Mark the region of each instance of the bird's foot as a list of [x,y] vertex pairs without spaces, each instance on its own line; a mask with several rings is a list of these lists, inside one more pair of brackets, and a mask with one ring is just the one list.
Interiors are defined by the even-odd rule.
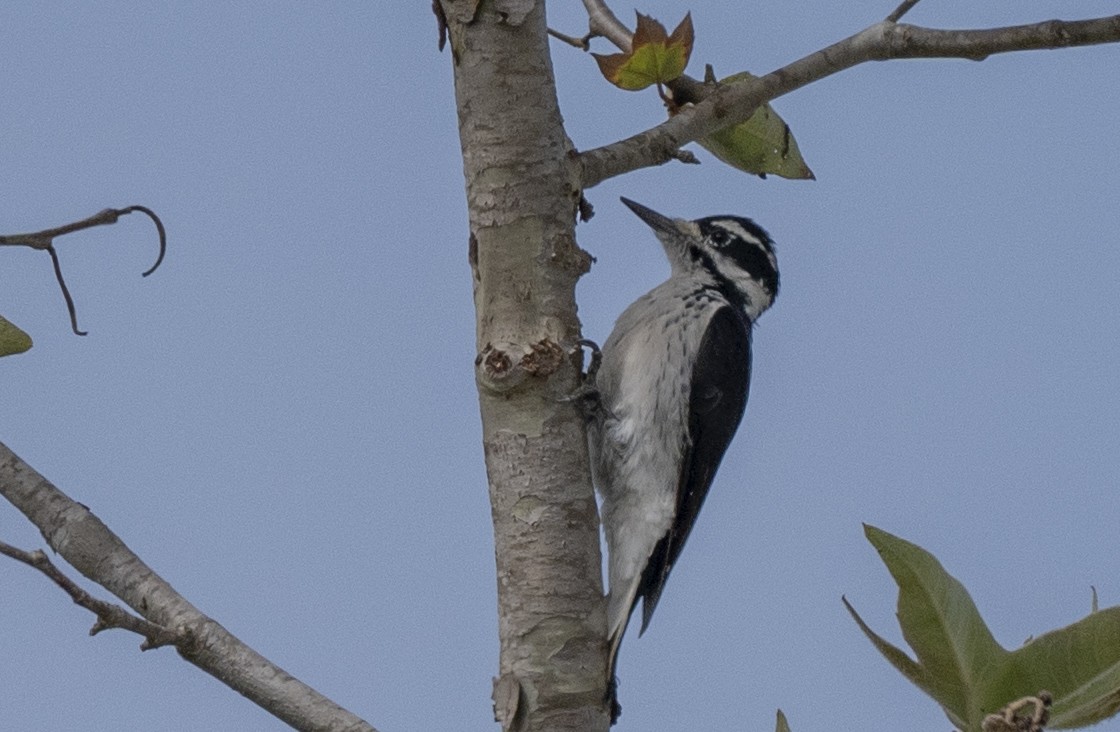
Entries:
[[588,348],[591,352],[590,361],[586,370],[580,376],[580,382],[576,389],[559,401],[573,403],[581,412],[586,420],[591,420],[597,417],[603,409],[600,393],[596,383],[597,375],[602,359],[601,350],[595,342],[588,339],[579,339],[578,344],[579,349]]

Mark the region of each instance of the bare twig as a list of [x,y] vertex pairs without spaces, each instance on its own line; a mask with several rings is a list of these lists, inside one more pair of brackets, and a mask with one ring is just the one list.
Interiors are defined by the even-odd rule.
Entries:
[[115,224],[121,216],[137,211],[145,214],[155,223],[159,237],[159,250],[156,262],[141,275],[146,277],[153,273],[163,261],[166,249],[166,232],[161,220],[151,209],[138,205],[134,205],[119,209],[108,208],[84,219],[60,226],[31,233],[8,235],[0,235],[0,245],[25,246],[37,249],[47,249],[51,247],[54,238],[97,226]]
[[137,204],[120,209],[105,209],[85,219],[60,226],[35,232],[9,235],[0,235],[0,245],[15,246],[23,246],[47,251],[51,258],[56,278],[67,305],[73,332],[78,335],[88,334],[78,328],[76,310],[73,299],[64,280],[59,259],[54,246],[54,238],[101,225],[115,224],[121,216],[138,211],[151,218],[156,227],[159,238],[159,251],[155,263],[141,275],[145,277],[150,275],[162,264],[166,251],[166,231],[160,218],[149,208]]
[[53,244],[46,246],[46,251],[48,252],[51,259],[56,279],[64,297],[71,323],[72,331],[77,335],[84,336],[89,333],[79,329],[77,322],[76,308],[73,299],[65,282],[58,256]]
[[175,630],[175,644],[182,657],[296,729],[328,729],[352,732],[374,732],[373,727],[285,672],[241,641],[213,619],[200,612],[129,549],[108,527],[83,505],[68,497],[0,442],[0,493],[38,527],[49,545],[83,576],[105,588],[155,627]]
[[547,31],[550,36],[567,44],[585,51],[590,50],[590,41],[594,36],[593,32],[581,37],[576,37],[565,34],[548,27]]
[[907,12],[917,5],[920,0],[904,0],[886,19],[887,22],[897,23]]
[[153,265],[147,270],[141,273],[143,277],[149,277],[161,265],[166,253],[166,230],[160,218],[150,209],[144,206],[138,205],[133,205],[119,211],[122,215],[136,211],[140,212],[148,216],[152,220],[156,227],[159,238],[159,249],[157,259]]
[[145,642],[140,646],[143,651],[167,645],[174,645],[185,640],[181,635],[133,615],[120,606],[95,598],[68,577],[52,563],[47,555],[40,550],[27,552],[0,541],[0,553],[37,569],[53,581],[70,596],[74,603],[94,613],[98,619],[90,631],[90,635],[95,635],[103,630],[117,628],[128,630],[145,637]]
[[[759,105],[843,70],[868,61],[913,58],[960,58],[981,60],[992,54],[1026,50],[1049,49],[1120,42],[1120,15],[1082,21],[1050,21],[1028,25],[969,31],[931,29],[883,21],[839,42],[761,77],[718,86],[702,101],[681,111],[661,125],[618,142],[580,154],[583,187],[588,188],[610,178],[638,169],[667,163],[683,145],[747,119]],[[597,0],[585,0],[585,4],[597,4]]]

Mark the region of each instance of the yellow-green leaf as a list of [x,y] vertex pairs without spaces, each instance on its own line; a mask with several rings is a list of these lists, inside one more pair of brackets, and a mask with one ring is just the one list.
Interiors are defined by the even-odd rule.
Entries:
[[[814,175],[803,159],[796,141],[789,127],[768,103],[758,108],[748,120],[724,129],[698,141],[706,149],[726,164],[749,173],[765,177],[768,173],[791,179],[815,179]],[[721,84],[756,78],[745,71],[722,79]]]
[[30,336],[0,315],[0,357],[24,352],[32,348],[32,340]]
[[636,30],[633,37],[630,52],[614,54],[593,54],[605,78],[620,88],[635,91],[657,84],[666,83],[680,77],[687,66],[693,45],[694,35],[690,14],[686,15],[670,36],[661,23],[649,16],[638,13]]

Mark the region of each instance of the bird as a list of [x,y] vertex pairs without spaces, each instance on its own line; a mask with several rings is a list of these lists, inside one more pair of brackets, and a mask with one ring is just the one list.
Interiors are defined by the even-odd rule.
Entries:
[[690,220],[671,218],[624,197],[621,201],[653,230],[672,266],[669,278],[629,305],[617,320],[601,351],[593,378],[597,404],[588,422],[588,441],[593,481],[601,497],[601,512],[608,553],[608,677],[613,709],[620,710],[613,698],[618,648],[639,599],[642,603],[640,636],[647,629],[670,574],[694,525],[720,463],[742,419],[748,397],[751,369],[751,332],[756,319],[771,306],[779,291],[779,276],[774,244],[768,232],[749,218],[727,215]]

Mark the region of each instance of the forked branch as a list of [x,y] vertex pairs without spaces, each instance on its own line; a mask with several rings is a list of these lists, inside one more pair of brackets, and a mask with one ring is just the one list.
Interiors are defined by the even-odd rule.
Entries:
[[140,650],[148,650],[162,646],[182,643],[186,638],[134,615],[120,606],[97,599],[68,577],[40,550],[28,552],[0,541],[0,553],[28,565],[44,574],[68,594],[74,603],[94,613],[98,617],[90,632],[91,636],[109,628],[119,628],[131,631],[146,638]]
[[348,732],[375,732],[373,727],[276,666],[188,602],[128,548],[108,527],[83,505],[71,499],[0,442],[0,493],[38,527],[47,541],[73,568],[124,601],[146,624],[122,609],[97,601],[87,604],[84,593],[52,566],[48,567],[31,552],[21,556],[19,550],[0,552],[31,564],[48,574],[75,599],[98,614],[97,631],[111,615],[111,625],[125,626],[135,620],[135,629],[151,641],[174,644],[183,658],[216,678],[288,724],[300,730],[344,730]]
[[151,218],[157,229],[159,240],[159,251],[155,263],[141,275],[145,277],[151,275],[162,263],[166,250],[166,233],[163,223],[151,209],[143,206],[134,205],[119,209],[105,209],[85,219],[60,226],[30,233],[7,235],[0,235],[0,245],[15,246],[23,246],[47,251],[51,258],[56,278],[66,302],[73,332],[78,335],[88,334],[78,328],[75,304],[63,277],[60,261],[54,246],[54,238],[97,226],[116,223],[121,216],[138,211]]

